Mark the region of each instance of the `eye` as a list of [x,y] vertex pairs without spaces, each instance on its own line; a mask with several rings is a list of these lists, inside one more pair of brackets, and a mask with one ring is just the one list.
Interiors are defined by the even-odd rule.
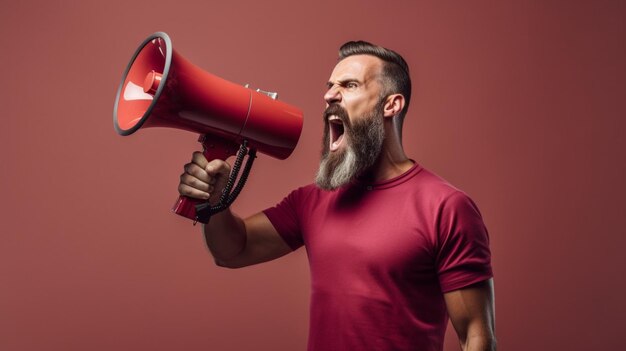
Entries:
[[358,86],[357,82],[351,81],[349,82],[347,82],[345,86],[347,87],[345,88],[352,89],[356,89]]

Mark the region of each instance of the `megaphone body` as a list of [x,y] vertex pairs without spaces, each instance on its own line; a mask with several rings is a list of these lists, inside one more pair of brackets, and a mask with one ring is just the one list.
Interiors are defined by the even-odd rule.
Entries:
[[[250,89],[223,79],[200,69],[173,50],[169,36],[161,31],[148,37],[137,49],[124,74],[116,96],[114,110],[114,127],[118,134],[128,136],[141,128],[154,127],[168,127],[199,133],[204,147],[204,154],[207,159],[225,159],[235,154],[243,142],[252,149],[279,159],[285,159],[291,154],[297,143],[302,129],[303,113],[296,107],[275,99],[275,94]],[[173,207],[173,212],[197,221],[196,205],[202,201],[181,196]]]

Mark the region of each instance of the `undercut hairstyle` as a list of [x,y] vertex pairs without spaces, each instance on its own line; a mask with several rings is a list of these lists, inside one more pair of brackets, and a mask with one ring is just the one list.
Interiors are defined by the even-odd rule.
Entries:
[[401,132],[402,123],[409,107],[411,96],[411,82],[408,65],[402,56],[392,50],[363,41],[351,41],[342,45],[339,50],[339,61],[354,55],[369,55],[377,57],[383,61],[382,77],[385,97],[392,94],[402,94],[405,100],[405,105],[403,109],[399,114],[399,127]]

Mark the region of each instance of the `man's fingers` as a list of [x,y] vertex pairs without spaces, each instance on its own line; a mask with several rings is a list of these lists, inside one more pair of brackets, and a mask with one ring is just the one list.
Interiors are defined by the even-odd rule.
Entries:
[[216,159],[211,161],[210,161],[204,169],[208,174],[212,178],[219,177],[228,178],[230,172],[230,168],[229,164],[222,160]]
[[187,173],[183,173],[180,177],[180,184],[183,184],[204,192],[210,193],[214,190],[214,186],[195,177]]
[[192,162],[185,165],[183,174],[181,174],[178,190],[181,195],[199,199],[208,200],[211,196],[221,192],[228,178],[230,171],[230,165],[224,161],[218,159],[208,162],[201,152],[194,152],[192,158]]
[[192,158],[192,163],[197,164],[200,168],[204,169],[207,166],[208,162],[202,152],[198,151],[197,151],[193,153]]
[[193,198],[207,200],[209,199],[211,195],[207,192],[202,191],[188,185],[181,183],[180,182],[178,189],[179,193],[184,196],[187,196]]
[[205,183],[214,183],[214,181],[205,170],[205,169],[194,163],[189,163],[184,166],[184,170],[185,174],[188,174],[196,178]]

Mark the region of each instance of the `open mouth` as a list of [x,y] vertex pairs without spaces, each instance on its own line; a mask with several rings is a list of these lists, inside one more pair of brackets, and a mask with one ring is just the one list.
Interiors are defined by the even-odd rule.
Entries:
[[333,115],[328,118],[330,133],[330,143],[329,147],[330,151],[334,151],[338,150],[344,138],[344,125],[342,121],[339,117]]

